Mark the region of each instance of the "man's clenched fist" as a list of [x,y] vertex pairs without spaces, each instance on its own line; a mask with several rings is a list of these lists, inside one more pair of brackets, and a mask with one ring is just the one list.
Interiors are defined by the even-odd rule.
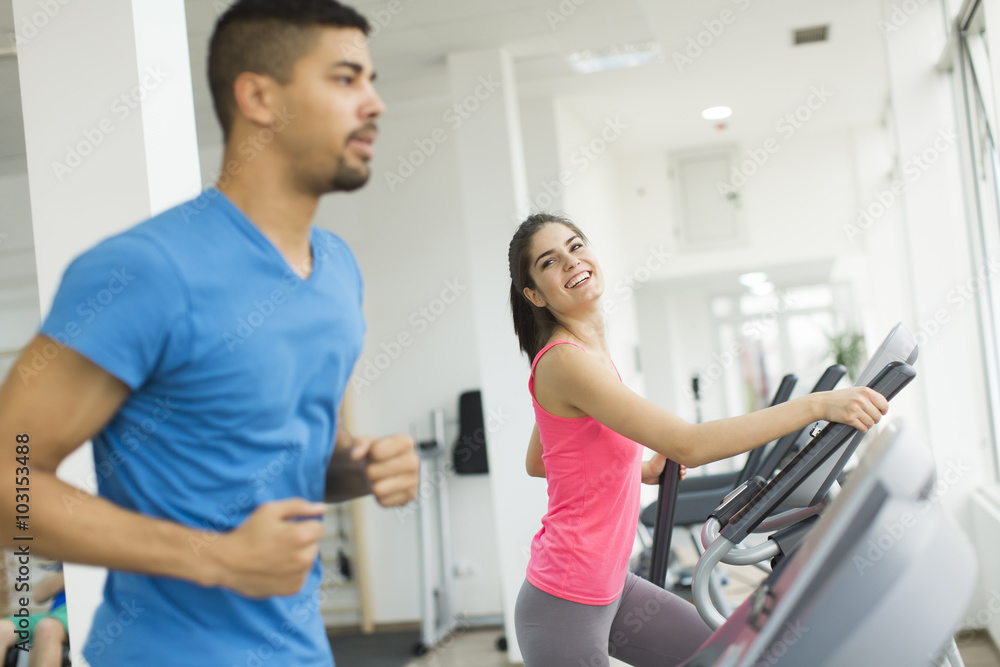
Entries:
[[384,507],[403,506],[416,497],[419,480],[420,459],[416,452],[412,438],[405,435],[398,434],[381,438],[363,437],[355,437],[350,458],[355,461],[367,459],[366,473],[377,501]]

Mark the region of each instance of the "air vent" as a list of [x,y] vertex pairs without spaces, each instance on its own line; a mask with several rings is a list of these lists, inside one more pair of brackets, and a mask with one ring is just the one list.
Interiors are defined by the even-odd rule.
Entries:
[[806,28],[794,31],[794,44],[799,45],[827,41],[828,37],[828,25]]

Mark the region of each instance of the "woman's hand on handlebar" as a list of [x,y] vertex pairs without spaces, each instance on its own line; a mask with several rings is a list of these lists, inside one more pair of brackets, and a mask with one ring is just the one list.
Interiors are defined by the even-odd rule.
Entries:
[[[642,483],[651,485],[658,484],[667,460],[662,454],[654,453],[654,456],[650,459],[643,461],[642,466],[641,479]],[[680,471],[679,477],[681,481],[686,478],[687,467],[683,465],[679,465]]]
[[875,424],[879,422],[881,418],[888,410],[888,401],[880,394],[874,390],[867,387],[852,387],[834,391],[820,392],[814,395],[821,403],[822,417],[825,421],[841,423],[851,426],[865,434]]

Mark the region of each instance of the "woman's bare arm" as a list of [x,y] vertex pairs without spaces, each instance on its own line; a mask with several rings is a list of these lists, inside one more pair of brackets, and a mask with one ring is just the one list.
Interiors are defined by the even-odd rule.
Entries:
[[869,388],[855,388],[811,394],[746,415],[697,424],[691,424],[636,394],[612,377],[594,356],[569,345],[561,345],[552,349],[539,361],[535,371],[536,394],[559,395],[572,408],[592,417],[617,432],[685,466],[694,467],[742,453],[799,429],[819,419],[847,424],[865,432],[888,410],[888,403],[884,397]]
[[526,459],[526,468],[529,476],[545,478],[545,467],[542,458],[543,449],[541,444],[540,435],[537,422],[533,429],[529,442]]

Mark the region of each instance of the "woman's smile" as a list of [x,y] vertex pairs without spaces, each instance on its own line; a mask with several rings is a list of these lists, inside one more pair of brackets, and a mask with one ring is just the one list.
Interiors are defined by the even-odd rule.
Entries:
[[592,271],[584,270],[574,275],[564,286],[568,289],[573,289],[586,283],[591,276]]

